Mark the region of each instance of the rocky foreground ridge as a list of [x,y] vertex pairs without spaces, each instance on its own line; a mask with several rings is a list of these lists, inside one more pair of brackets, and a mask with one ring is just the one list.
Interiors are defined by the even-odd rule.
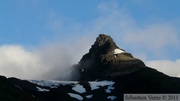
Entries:
[[78,64],[74,65],[74,71],[71,73],[74,74],[74,81],[64,81],[42,80],[22,80],[15,78],[7,78],[3,76],[0,76],[0,101],[123,101],[123,94],[141,93],[156,93],[154,94],[161,93],[176,93],[176,94],[180,93],[180,78],[170,77],[154,69],[147,67],[141,60],[134,57],[129,53],[122,49],[118,47],[110,36],[102,34],[100,34],[97,38],[95,42],[92,46],[88,53],[84,55]]

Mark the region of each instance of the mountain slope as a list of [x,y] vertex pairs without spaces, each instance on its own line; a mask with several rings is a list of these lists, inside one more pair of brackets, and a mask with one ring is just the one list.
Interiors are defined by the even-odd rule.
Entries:
[[0,76],[0,101],[37,101],[37,99],[33,97],[28,93],[24,92],[22,88],[21,90],[20,88],[21,87],[9,81],[6,77],[2,76]]
[[129,53],[128,54],[125,50],[121,49],[118,47],[110,36],[102,34],[100,34],[97,38],[95,42],[89,51],[89,53],[85,54],[76,67],[75,67],[79,73],[80,74],[78,79],[81,80],[89,80],[87,81],[101,80],[114,77],[115,76],[119,76],[133,72],[137,70],[142,69],[146,67],[144,63],[139,59],[135,58]]
[[117,95],[113,92],[115,88],[115,82],[111,81],[101,81],[97,82],[79,81],[62,81],[44,80],[28,80],[30,81],[15,79],[17,78],[9,78],[10,82],[13,84],[17,85],[21,89],[27,93],[40,101],[83,101],[91,101],[100,100],[107,101],[112,97],[117,100],[120,99]]

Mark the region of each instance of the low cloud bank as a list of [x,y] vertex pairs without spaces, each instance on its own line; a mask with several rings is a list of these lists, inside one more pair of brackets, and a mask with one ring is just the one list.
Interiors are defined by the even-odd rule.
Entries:
[[162,72],[170,76],[176,77],[180,77],[180,71],[179,73],[180,69],[180,59],[178,59],[174,61],[168,60],[156,60],[146,61],[146,65],[152,68],[158,69],[157,70]]
[[[45,45],[39,48],[33,50],[29,50],[19,45],[6,45],[0,46],[0,75],[3,75],[7,77],[15,77],[23,79],[51,79],[70,80],[71,78],[71,72],[73,69],[72,64],[77,64],[80,59],[82,56],[83,51],[87,50],[88,45],[84,46],[84,45],[80,43],[76,43],[68,46],[56,44],[53,44]],[[81,47],[83,49],[80,49],[80,45]]]
[[[6,45],[0,46],[0,75],[3,75],[7,77],[15,77],[23,79],[52,79],[67,80],[71,80],[72,76],[71,73],[73,69],[72,65],[78,63],[78,62],[81,58],[88,50],[90,48],[90,44],[91,42],[85,44],[83,43],[77,43],[79,42],[69,45],[49,44],[33,50],[29,50],[19,45]],[[180,59],[178,59],[174,61],[170,60],[145,60],[146,65],[152,68],[154,68],[170,76],[179,77],[180,77],[180,72],[179,74],[180,68],[179,69],[180,63]]]

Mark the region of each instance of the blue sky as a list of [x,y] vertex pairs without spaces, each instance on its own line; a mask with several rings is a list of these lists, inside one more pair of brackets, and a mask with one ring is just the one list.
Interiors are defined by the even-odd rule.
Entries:
[[[105,33],[113,37],[118,46],[133,54],[135,56],[145,61],[149,66],[153,66],[164,72],[173,71],[168,74],[175,76],[180,76],[180,74],[175,71],[180,70],[180,53],[179,55],[180,47],[180,11],[179,0],[93,0],[89,1],[81,0],[1,0],[0,4],[0,55],[5,57],[1,60],[0,58],[0,65],[9,68],[12,66],[6,64],[16,64],[15,68],[29,68],[30,64],[34,66],[33,68],[37,68],[36,66],[43,68],[42,63],[48,60],[42,60],[42,54],[44,54],[46,58],[55,58],[47,65],[54,65],[59,62],[55,59],[61,59],[63,53],[58,51],[65,50],[69,56],[76,54],[73,61],[78,61],[84,53],[86,53],[95,40],[96,37],[101,33]],[[23,77],[23,75],[13,75],[7,69],[0,73],[9,76],[14,76]],[[27,62],[32,59],[38,60],[31,63]],[[21,64],[21,61],[26,61],[26,64]],[[35,78],[30,75],[26,78]],[[174,71],[170,69],[174,65]],[[53,67],[59,67],[59,63],[57,65]],[[39,71],[34,69],[31,71]]]
[[[46,40],[53,40],[57,37],[67,38],[70,34],[70,36],[74,33],[70,33],[71,27],[75,26],[76,24],[80,24],[84,26],[88,26],[91,22],[93,20],[99,17],[103,13],[98,8],[99,5],[103,3],[111,3],[113,2],[117,4],[118,8],[123,10],[129,14],[136,22],[139,26],[144,27],[145,24],[150,24],[160,22],[173,22],[179,24],[177,21],[180,17],[179,11],[180,7],[178,6],[179,2],[178,0],[145,0],[147,1],[139,0],[99,0],[89,1],[80,0],[76,1],[70,0],[50,0],[52,1],[46,0],[2,0],[0,4],[0,10],[1,14],[0,19],[0,33],[1,37],[0,44],[17,44],[30,45],[39,44]],[[64,33],[57,33],[51,30],[53,30],[52,26],[48,25],[52,21],[57,20],[61,23],[62,21],[62,29],[60,25],[57,28],[57,30],[60,30]],[[85,34],[84,32],[79,34]],[[110,34],[112,33],[107,33]],[[75,36],[77,35],[72,35]]]

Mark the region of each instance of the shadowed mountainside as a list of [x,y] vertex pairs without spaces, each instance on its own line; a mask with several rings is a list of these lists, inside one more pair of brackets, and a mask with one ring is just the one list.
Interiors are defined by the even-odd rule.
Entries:
[[87,81],[100,80],[110,78],[115,76],[119,76],[135,71],[140,69],[145,68],[145,64],[139,59],[135,58],[129,53],[128,54],[125,50],[121,49],[118,47],[110,36],[104,34],[100,34],[97,38],[95,42],[89,51],[89,53],[85,54],[78,64],[74,67],[77,68],[79,78],[78,76],[79,81],[80,80],[89,80]]

